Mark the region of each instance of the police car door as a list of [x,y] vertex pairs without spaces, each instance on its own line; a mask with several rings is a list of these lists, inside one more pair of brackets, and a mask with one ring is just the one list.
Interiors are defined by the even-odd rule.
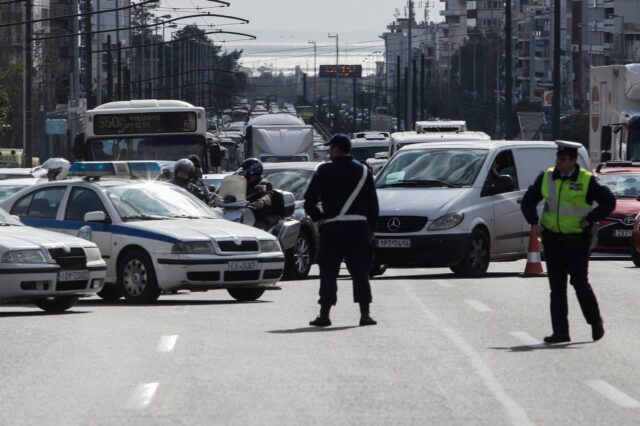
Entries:
[[501,150],[491,160],[490,164],[499,161],[498,175],[509,175],[513,179],[514,187],[511,191],[499,191],[491,190],[494,180],[490,169],[482,193],[485,202],[492,204],[493,208],[494,246],[491,252],[498,254],[521,253],[523,237],[522,226],[523,218],[520,207],[520,203],[524,192],[519,189],[516,166],[511,150]]
[[[71,189],[64,208],[62,220],[65,222],[65,233],[84,238],[89,239],[98,245],[103,257],[107,258],[111,255],[112,222],[110,214],[100,196],[94,189],[90,187],[74,185]],[[99,211],[105,212],[106,218],[105,223],[88,222],[84,222],[85,213]],[[90,232],[86,232],[90,227]]]

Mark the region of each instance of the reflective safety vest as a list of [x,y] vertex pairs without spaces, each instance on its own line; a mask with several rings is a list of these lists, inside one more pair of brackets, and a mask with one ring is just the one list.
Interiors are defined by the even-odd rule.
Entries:
[[544,210],[542,216],[542,225],[547,229],[555,233],[570,234],[576,234],[581,233],[585,230],[580,226],[580,222],[585,218],[593,206],[587,203],[587,196],[588,188],[592,174],[584,168],[580,168],[577,180],[565,179],[552,179],[553,168],[549,168],[543,176],[541,192],[545,200]]

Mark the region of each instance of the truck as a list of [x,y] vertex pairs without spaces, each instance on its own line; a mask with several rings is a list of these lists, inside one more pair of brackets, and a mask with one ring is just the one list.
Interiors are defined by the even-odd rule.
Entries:
[[613,160],[619,160],[640,161],[640,63],[591,67],[590,82],[589,147],[589,153],[592,164]]
[[259,159],[264,162],[287,162],[312,161],[314,157],[314,145],[313,126],[307,125],[299,125],[285,124],[275,125],[252,125],[247,128],[247,137],[245,143],[245,158],[254,157]]

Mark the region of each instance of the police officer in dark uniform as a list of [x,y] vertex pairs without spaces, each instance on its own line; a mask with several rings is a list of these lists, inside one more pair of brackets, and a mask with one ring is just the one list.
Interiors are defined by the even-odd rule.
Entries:
[[[320,315],[309,325],[321,327],[331,325],[329,314],[331,307],[337,302],[337,278],[343,258],[352,277],[354,302],[359,303],[361,313],[360,326],[377,324],[369,315],[369,306],[372,300],[369,276],[371,265],[372,244],[376,222],[379,212],[378,201],[372,175],[369,168],[351,157],[351,140],[346,134],[336,134],[327,143],[332,161],[319,166],[309,185],[305,197],[305,212],[319,225],[320,243],[318,259],[320,270]],[[322,202],[322,211],[318,206],[318,202]]]
[[184,158],[177,161],[174,166],[174,177],[170,182],[185,189],[189,192],[197,197],[204,202],[208,202],[208,195],[205,190],[191,181],[192,174],[194,169],[193,162],[186,158]]
[[254,158],[250,158],[245,160],[242,164],[239,174],[245,177],[247,183],[246,198],[255,216],[256,220],[255,226],[261,229],[267,229],[274,225],[277,219],[272,217],[271,212],[271,208],[273,200],[273,185],[267,180],[262,177],[263,171],[263,166],[260,160]]
[[[582,144],[559,141],[555,168],[550,168],[539,176],[523,197],[521,208],[526,219],[542,239],[551,291],[550,296],[550,307],[553,333],[543,339],[547,343],[561,343],[570,341],[567,299],[567,275],[569,275],[585,319],[592,329],[592,337],[595,342],[604,336],[604,328],[597,300],[588,280],[588,264],[590,253],[592,227],[615,209],[616,199],[608,188],[600,184],[590,171],[580,167],[577,163],[578,149]],[[545,203],[540,226],[536,207],[543,199]],[[593,209],[593,202],[599,204]]]

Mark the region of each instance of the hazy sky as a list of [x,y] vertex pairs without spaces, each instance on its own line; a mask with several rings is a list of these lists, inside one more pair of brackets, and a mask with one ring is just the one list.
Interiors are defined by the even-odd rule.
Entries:
[[[332,63],[335,56],[335,40],[327,37],[328,33],[339,33],[341,53],[351,62],[363,60],[356,58],[348,58],[350,49],[353,55],[360,54],[366,55],[383,49],[384,44],[378,36],[387,30],[386,26],[394,20],[394,13],[398,10],[402,18],[405,14],[406,0],[229,0],[231,7],[207,9],[213,13],[231,15],[251,20],[247,25],[226,25],[220,28],[232,31],[239,31],[257,36],[257,40],[249,42],[245,41],[230,42],[225,46],[229,49],[244,49],[244,62],[251,66],[272,62],[270,56],[274,56],[276,61],[286,61],[287,65],[279,64],[284,67],[291,66],[291,60],[286,60],[287,55],[295,55],[298,49],[303,57],[300,61],[306,61],[309,56],[309,40],[316,40],[318,48],[318,61]],[[163,8],[168,7],[192,8],[196,5],[203,7],[211,7],[217,4],[201,0],[162,0]],[[440,21],[438,10],[442,8],[442,3],[438,0],[430,0],[431,20]],[[416,19],[421,22],[424,18],[424,6],[428,1],[416,1]],[[232,35],[211,36],[215,40],[234,40]],[[218,24],[228,22],[220,18],[205,19],[210,22]],[[184,10],[171,13],[175,15],[193,13]],[[274,53],[276,49],[290,49],[290,52]],[[206,20],[197,18],[196,23],[200,26]]]

